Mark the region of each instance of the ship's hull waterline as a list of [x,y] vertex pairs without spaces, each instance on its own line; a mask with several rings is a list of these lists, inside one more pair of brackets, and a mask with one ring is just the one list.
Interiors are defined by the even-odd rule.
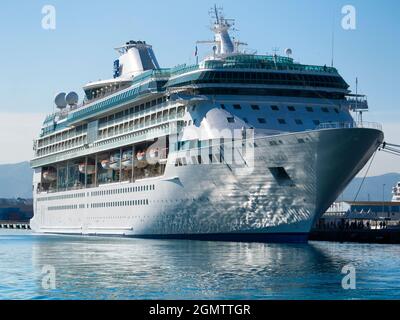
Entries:
[[[359,128],[318,130],[259,138],[255,138],[253,153],[241,164],[212,163],[175,166],[174,161],[170,161],[163,176],[129,183],[101,186],[97,188],[81,190],[82,196],[68,201],[78,208],[60,212],[48,210],[50,202],[38,201],[43,195],[37,195],[35,201],[35,216],[31,222],[32,229],[38,233],[121,236],[162,239],[166,238],[181,239],[272,242],[305,242],[314,223],[325,211],[369,160],[383,140],[383,134],[380,130]],[[120,189],[124,190],[116,196],[100,192],[108,189]],[[51,206],[62,204],[63,200],[52,200]],[[115,201],[119,203],[111,208],[103,205]],[[61,197],[78,191],[59,193]],[[129,190],[146,190],[133,193]],[[177,158],[171,152],[170,159]]]

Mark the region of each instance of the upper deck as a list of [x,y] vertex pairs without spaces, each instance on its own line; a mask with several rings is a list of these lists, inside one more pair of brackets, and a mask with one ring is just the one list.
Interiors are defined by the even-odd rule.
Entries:
[[132,101],[154,94],[167,92],[177,88],[190,85],[206,87],[225,86],[233,86],[250,85],[254,87],[267,86],[275,88],[281,87],[282,89],[293,87],[321,91],[336,91],[343,94],[348,93],[348,86],[335,68],[323,66],[307,65],[296,63],[291,58],[278,56],[246,55],[237,55],[217,60],[207,60],[195,65],[183,65],[172,68],[149,70],[133,78],[128,87],[113,92],[109,91],[89,100],[68,112],[53,113],[45,118],[41,135],[42,137],[49,134],[95,117],[99,117],[109,110]]

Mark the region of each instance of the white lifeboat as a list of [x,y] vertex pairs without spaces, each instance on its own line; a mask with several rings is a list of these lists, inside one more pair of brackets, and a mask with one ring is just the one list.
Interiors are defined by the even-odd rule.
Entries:
[[119,151],[118,153],[115,153],[110,159],[110,160],[109,164],[111,169],[115,170],[119,170],[121,166],[121,159]]
[[131,150],[123,152],[122,156],[121,165],[124,168],[132,168],[133,162],[133,152]]
[[101,161],[101,165],[103,169],[108,170],[110,167],[110,161],[106,159]]
[[155,159],[159,158],[159,152],[158,147],[157,149],[153,149],[149,150],[149,157],[151,160],[155,160]]
[[89,164],[81,163],[83,164],[79,164],[79,172],[83,174],[86,174],[91,175],[95,173],[96,166],[93,164]]
[[53,182],[57,180],[57,173],[55,171],[47,170],[43,172],[42,177],[43,175],[43,180],[45,180],[47,182]]
[[138,151],[136,155],[137,160],[136,165],[137,168],[144,168],[148,166],[148,162],[146,160],[146,152],[144,151]]

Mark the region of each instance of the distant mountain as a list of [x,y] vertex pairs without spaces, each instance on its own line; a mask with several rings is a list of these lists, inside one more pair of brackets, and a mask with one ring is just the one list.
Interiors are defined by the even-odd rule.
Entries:
[[[0,165],[0,198],[32,198],[32,171],[28,162],[23,162],[23,163],[4,165]],[[383,197],[383,184],[385,184],[385,201],[390,201],[392,197],[391,192],[394,185],[400,181],[400,174],[394,173],[385,174],[385,175],[370,177],[366,178],[358,197],[357,200],[369,200],[382,201]],[[341,195],[339,200],[348,200],[353,201],[362,181],[362,178],[355,178],[346,189],[345,192]]]
[[29,162],[21,162],[23,163],[14,164],[0,165],[0,198],[24,198],[28,199],[32,198],[32,178],[33,172],[30,167]]
[[[385,175],[370,177],[366,178],[364,183],[361,188],[357,201],[381,201],[384,199],[389,202],[392,198],[392,189],[398,181],[400,183],[400,174],[396,173],[390,173]],[[353,201],[362,182],[363,178],[355,178],[350,184],[342,195],[339,200],[348,200]],[[385,187],[382,186],[385,184]]]

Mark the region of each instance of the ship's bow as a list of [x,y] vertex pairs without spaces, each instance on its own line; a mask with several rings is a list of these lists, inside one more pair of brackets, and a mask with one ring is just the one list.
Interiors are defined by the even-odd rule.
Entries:
[[361,170],[371,158],[384,140],[384,135],[382,131],[377,129],[361,128],[351,128],[347,129],[339,129],[323,130],[319,131],[317,136],[316,165],[316,175],[317,177],[316,186],[317,195],[314,221],[320,217],[338,197],[344,190],[351,181]]

